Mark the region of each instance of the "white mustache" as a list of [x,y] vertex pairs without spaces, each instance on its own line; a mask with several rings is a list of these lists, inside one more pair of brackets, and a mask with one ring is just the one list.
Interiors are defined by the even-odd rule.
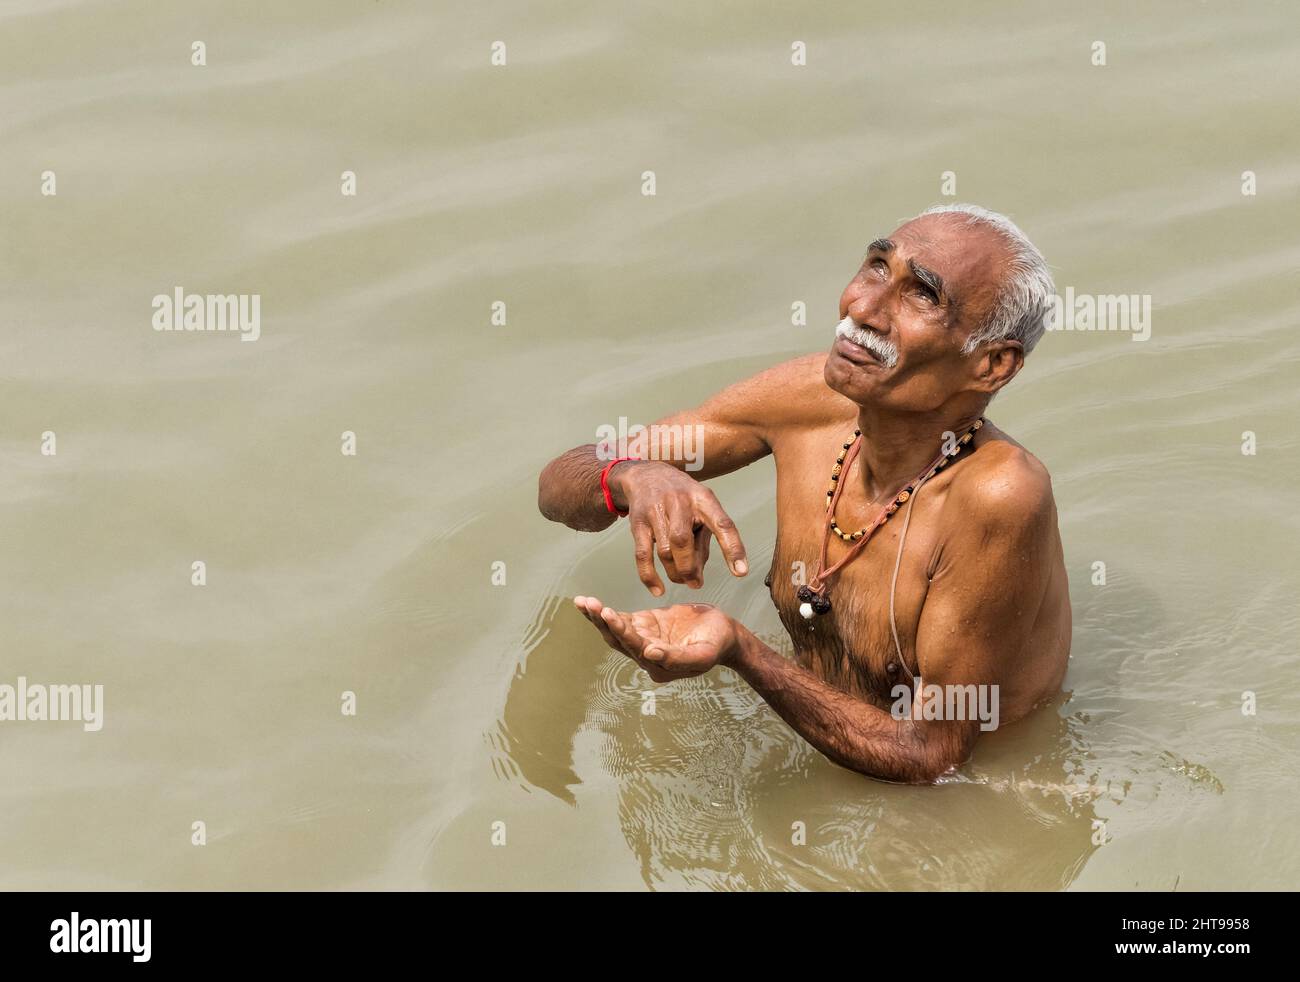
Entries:
[[866,349],[876,356],[886,368],[892,368],[896,365],[899,355],[897,347],[891,342],[881,339],[871,331],[861,328],[850,317],[846,317],[836,325],[835,333]]

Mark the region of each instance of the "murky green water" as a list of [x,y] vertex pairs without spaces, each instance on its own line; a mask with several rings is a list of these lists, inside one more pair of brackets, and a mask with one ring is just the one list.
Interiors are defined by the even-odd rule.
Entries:
[[[1291,4],[847,4],[821,9],[744,4],[153,3],[11,0],[0,4],[0,394],[0,682],[103,683],[105,724],[0,723],[0,886],[12,888],[1278,888],[1299,886],[1296,496],[1300,141],[1295,124],[1300,18]],[[586,536],[544,522],[535,511],[536,474],[549,458],[623,416],[645,423],[778,360],[829,345],[838,295],[869,240],[940,197],[942,173],[955,173],[957,197],[1010,213],[1042,247],[1063,290],[1152,295],[1152,334],[1050,334],[990,414],[1053,472],[1076,612],[1073,658],[1061,704],[983,740],[959,781],[928,790],[876,784],[827,764],[728,672],[659,690],[655,717],[640,714],[644,682],[566,606],[574,592],[644,607],[624,529]],[[175,289],[261,296],[261,337],[153,331],[151,299]],[[761,571],[774,541],[771,461],[715,482]],[[724,578],[715,555],[703,594],[776,643],[781,629],[759,577]],[[793,302],[807,303],[808,327],[790,325]],[[793,42],[806,42],[807,66],[791,65]]]

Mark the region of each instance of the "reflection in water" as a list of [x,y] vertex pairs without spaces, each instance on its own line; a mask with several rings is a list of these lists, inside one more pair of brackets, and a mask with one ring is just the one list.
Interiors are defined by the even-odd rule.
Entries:
[[586,719],[584,691],[592,685],[589,665],[581,658],[558,655],[582,650],[583,635],[591,628],[587,621],[556,614],[569,601],[557,597],[545,604],[534,622],[533,635],[539,625],[545,625],[541,639],[526,662],[516,672],[497,732],[488,737],[495,751],[492,762],[499,775],[505,767],[530,784],[546,790],[572,805],[575,800],[570,786],[579,783],[571,762],[570,741]]
[[[733,673],[723,671],[657,688],[631,660],[604,650],[579,614],[550,603],[542,612],[553,621],[511,687],[500,728],[500,747],[527,781],[573,803],[576,780],[572,749],[580,728],[599,733],[599,767],[617,780],[621,830],[649,886],[763,889],[917,887],[1055,887],[1065,885],[1090,851],[1091,816],[1086,802],[1068,793],[1055,793],[1066,758],[1081,758],[1079,724],[1046,709],[1022,725],[1022,736],[1044,751],[1010,780],[966,775],[939,788],[896,787],[867,779],[833,766],[812,749]],[[655,693],[654,714],[642,713],[644,691]]]
[[[1059,698],[1009,728],[982,736],[973,759],[933,787],[897,786],[865,778],[833,765],[802,740],[739,677],[725,670],[659,687],[630,660],[608,651],[564,597],[545,602],[527,633],[532,649],[513,681],[495,741],[498,769],[576,805],[582,768],[573,757],[579,734],[596,735],[597,757],[591,766],[617,782],[619,825],[647,885],[655,888],[768,889],[1058,889],[1067,887],[1109,835],[1106,818],[1130,800],[1223,793],[1221,783],[1208,769],[1164,747],[1126,718],[1147,698],[1136,667],[1160,648],[1164,618],[1156,599],[1139,585],[1121,584],[1122,590],[1076,592],[1075,662],[1087,660],[1089,684]],[[789,652],[788,637],[767,637],[768,643]],[[654,713],[642,712],[646,692],[654,692]]]

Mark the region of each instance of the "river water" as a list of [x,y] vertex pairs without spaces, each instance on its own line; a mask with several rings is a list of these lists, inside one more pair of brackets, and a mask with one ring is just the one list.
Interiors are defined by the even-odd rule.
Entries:
[[[104,728],[28,720],[0,724],[0,888],[1180,889],[1300,886],[1297,463],[1300,17],[1291,3],[686,5],[363,2],[191,3],[0,1],[0,454],[0,683],[103,684]],[[870,240],[930,204],[969,199],[1012,215],[1047,255],[1062,291],[1150,296],[1150,331],[1050,333],[989,413],[1052,471],[1076,615],[1071,667],[1059,702],[981,741],[971,762],[939,788],[885,786],[829,765],[728,671],[658,689],[655,716],[641,714],[645,676],[604,648],[567,598],[592,592],[618,607],[647,607],[624,528],[582,535],[539,518],[535,476],[550,457],[622,418],[646,423],[784,358],[830,346],[838,296]],[[774,537],[773,470],[769,460],[715,482],[760,574],[733,580],[713,557],[702,594],[778,645],[783,634],[762,584]],[[175,292],[260,297],[260,335],[154,331],[152,299]]]

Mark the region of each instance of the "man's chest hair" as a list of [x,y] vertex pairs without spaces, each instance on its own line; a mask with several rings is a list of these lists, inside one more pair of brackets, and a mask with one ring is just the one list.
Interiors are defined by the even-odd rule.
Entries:
[[862,568],[841,571],[832,590],[832,611],[808,621],[799,613],[798,588],[785,565],[787,575],[779,580],[781,569],[774,565],[769,595],[802,663],[822,679],[842,690],[888,703],[894,686],[917,672],[913,640],[924,599],[924,575],[915,569],[901,570],[895,600],[895,613],[904,664],[900,667],[889,619],[889,584],[893,566],[861,555],[854,563],[863,562]]

